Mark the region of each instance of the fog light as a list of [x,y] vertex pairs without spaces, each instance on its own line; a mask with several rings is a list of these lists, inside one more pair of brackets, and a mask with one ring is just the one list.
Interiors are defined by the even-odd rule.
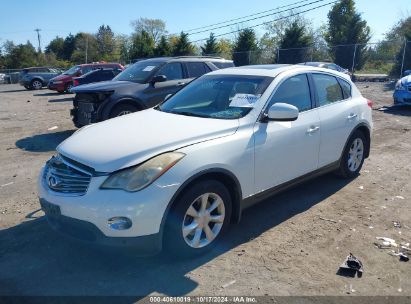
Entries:
[[124,230],[129,229],[132,225],[132,224],[131,220],[126,217],[113,217],[108,220],[108,225],[109,223],[110,228],[117,230]]

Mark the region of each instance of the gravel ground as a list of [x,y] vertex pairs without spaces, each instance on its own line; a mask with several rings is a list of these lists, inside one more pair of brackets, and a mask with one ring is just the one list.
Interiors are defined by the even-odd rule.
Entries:
[[[398,241],[411,242],[411,166],[410,159],[411,141],[410,122],[411,108],[398,109],[388,108],[385,112],[376,109],[392,104],[392,87],[382,83],[365,83],[358,85],[364,95],[374,101],[374,130],[371,155],[366,161],[360,176],[352,181],[341,180],[331,175],[326,175],[269,199],[244,212],[241,224],[232,226],[222,246],[212,253],[197,259],[175,262],[165,254],[148,258],[136,258],[131,253],[110,252],[62,238],[49,228],[39,208],[36,192],[36,181],[40,168],[53,153],[54,148],[75,130],[69,117],[72,95],[59,95],[47,90],[28,91],[17,85],[0,85],[0,295],[149,295],[153,294],[176,295],[373,295],[411,295],[411,262],[400,262],[398,258],[389,255],[387,250],[377,249],[373,244],[378,236],[390,237]],[[337,275],[338,267],[350,252],[360,258],[365,266],[362,278]],[[394,228],[393,221],[401,222],[402,228]]]

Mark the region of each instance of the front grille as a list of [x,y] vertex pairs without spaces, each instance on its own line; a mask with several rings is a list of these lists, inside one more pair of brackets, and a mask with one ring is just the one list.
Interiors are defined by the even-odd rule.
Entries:
[[91,174],[85,172],[76,168],[72,165],[66,160],[65,161],[59,156],[53,156],[47,163],[44,172],[43,179],[45,184],[53,191],[67,194],[78,195],[84,195],[87,191],[91,178]]

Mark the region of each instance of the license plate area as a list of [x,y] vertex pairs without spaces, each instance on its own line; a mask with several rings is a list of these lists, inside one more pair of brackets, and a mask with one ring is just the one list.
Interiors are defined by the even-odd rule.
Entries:
[[40,199],[40,202],[41,208],[45,213],[48,216],[53,217],[57,217],[61,215],[61,211],[59,206],[57,205],[52,204],[47,201],[43,199]]

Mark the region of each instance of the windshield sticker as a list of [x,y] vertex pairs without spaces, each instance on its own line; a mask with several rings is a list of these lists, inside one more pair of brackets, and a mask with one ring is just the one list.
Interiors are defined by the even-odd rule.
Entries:
[[253,108],[255,103],[258,101],[261,95],[247,94],[236,94],[233,98],[229,106],[232,107],[240,107]]
[[149,66],[145,67],[142,71],[149,72],[153,70],[156,66]]

